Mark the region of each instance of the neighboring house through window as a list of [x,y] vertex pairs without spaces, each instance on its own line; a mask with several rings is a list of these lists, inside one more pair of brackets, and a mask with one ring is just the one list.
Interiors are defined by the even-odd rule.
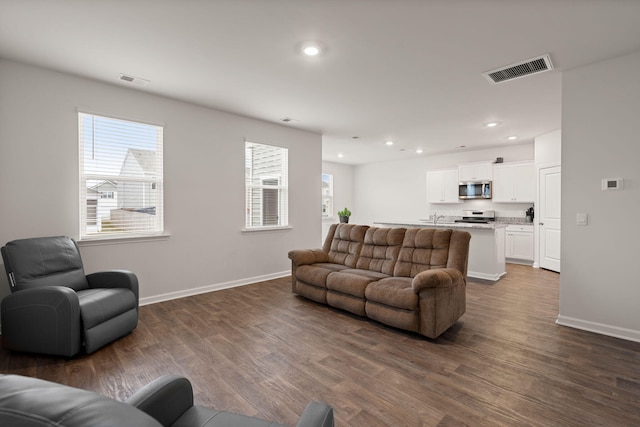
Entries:
[[288,226],[288,149],[269,145],[246,141],[245,146],[245,195],[246,201],[245,224],[246,229],[252,229]]
[[96,238],[112,236],[130,236],[150,234],[159,234],[163,232],[163,128],[159,126],[87,114],[79,113],[80,192],[81,212],[80,238]]

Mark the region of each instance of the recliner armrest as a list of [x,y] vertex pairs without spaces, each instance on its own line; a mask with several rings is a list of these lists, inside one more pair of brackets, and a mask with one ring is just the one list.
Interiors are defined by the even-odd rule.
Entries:
[[3,345],[7,348],[22,351],[52,354],[70,357],[78,353],[81,346],[79,297],[73,289],[63,286],[47,286],[39,288],[27,289],[10,294],[3,299],[1,305],[1,316]]
[[412,286],[413,290],[416,294],[425,289],[430,288],[447,288],[466,283],[465,282],[464,277],[459,270],[452,268],[440,268],[436,269],[426,270],[417,274],[412,281]]
[[310,402],[306,407],[295,427],[334,427],[334,415],[332,407],[324,403],[316,402]]
[[97,272],[86,275],[89,287],[93,289],[100,288],[123,288],[130,289],[136,297],[136,301],[139,301],[139,286],[137,277],[133,272],[125,270],[113,270],[109,271]]
[[154,418],[164,426],[170,426],[186,411],[193,406],[193,390],[191,384],[188,379],[180,376],[172,375],[164,375],[151,382],[136,392],[124,402],[141,410]]
[[329,262],[329,255],[321,249],[300,249],[298,250],[293,250],[289,251],[288,256],[294,264],[299,265],[306,265],[323,262]]

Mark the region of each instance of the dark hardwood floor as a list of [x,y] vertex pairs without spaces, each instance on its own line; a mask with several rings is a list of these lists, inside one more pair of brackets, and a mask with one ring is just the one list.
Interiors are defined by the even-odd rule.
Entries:
[[401,331],[297,297],[291,293],[289,277],[142,307],[139,326],[132,334],[90,355],[67,359],[0,351],[0,371],[42,378],[95,391],[123,400],[144,384],[165,373],[183,374],[193,382],[198,404],[257,416],[293,426],[308,400],[322,400],[334,406],[337,426],[629,426],[640,425],[640,344],[558,326],[559,274],[517,265],[508,265],[508,275],[496,283],[469,280],[467,311],[458,323],[435,341]]

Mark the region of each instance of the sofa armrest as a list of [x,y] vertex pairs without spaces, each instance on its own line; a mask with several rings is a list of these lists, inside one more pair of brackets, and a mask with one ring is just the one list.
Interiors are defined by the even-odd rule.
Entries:
[[164,426],[170,426],[186,411],[193,406],[193,390],[190,381],[184,377],[173,375],[164,375],[151,382],[136,392],[124,402],[137,408],[151,416]]
[[334,416],[332,407],[326,404],[318,402],[310,402],[306,407],[295,427],[334,427]]
[[412,285],[413,291],[417,294],[422,290],[428,288],[446,288],[453,287],[460,284],[464,285],[465,281],[464,277],[459,270],[452,268],[440,268],[438,269],[425,270],[416,275],[412,281]]
[[304,265],[317,263],[322,262],[328,262],[329,258],[328,254],[321,249],[303,249],[301,250],[295,250],[289,251],[288,256],[294,264],[299,265]]
[[93,273],[86,276],[89,288],[95,289],[98,288],[125,288],[131,290],[134,294],[138,303],[139,299],[139,286],[137,276],[132,272],[125,270],[113,270],[107,271]]
[[47,286],[18,291],[7,296],[2,300],[1,307],[2,340],[5,347],[13,350],[57,355],[70,357],[78,353],[81,347],[80,318],[79,298],[73,289],[63,286]]

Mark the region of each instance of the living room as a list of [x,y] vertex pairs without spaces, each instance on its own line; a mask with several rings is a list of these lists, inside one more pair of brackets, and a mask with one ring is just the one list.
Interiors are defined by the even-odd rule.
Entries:
[[[319,319],[327,312],[283,292],[282,280],[290,274],[289,249],[319,247],[322,233],[319,193],[323,162],[351,179],[347,202],[353,211],[352,221],[366,223],[387,218],[389,212],[375,207],[380,200],[396,201],[407,192],[423,197],[419,185],[403,182],[405,171],[425,171],[452,153],[347,166],[335,158],[323,158],[323,133],[220,110],[148,90],[40,65],[3,44],[0,56],[0,243],[27,237],[61,235],[79,238],[80,206],[78,194],[78,111],[100,114],[164,125],[165,231],[161,237],[113,243],[79,242],[86,271],[91,272],[118,268],[135,272],[140,281],[141,304],[150,310],[144,328],[123,339],[100,357],[85,356],[67,361],[38,356],[11,366],[11,357],[3,352],[4,368],[36,376],[73,378],[76,385],[95,389],[110,388],[113,397],[124,398],[129,391],[166,369],[157,353],[185,351],[178,359],[188,363],[192,354],[175,339],[165,348],[135,342],[138,336],[147,338],[153,325],[170,330],[172,316],[185,316],[189,309],[199,313],[192,297],[174,313],[171,309],[184,297],[203,293],[206,307],[215,313],[230,291],[267,280],[277,280],[273,295],[291,298],[280,304],[298,314],[307,310]],[[617,349],[623,354],[637,357],[640,325],[636,304],[640,297],[634,266],[638,236],[629,226],[630,214],[640,208],[635,116],[639,108],[640,37],[628,36],[629,41],[598,61],[545,74],[556,73],[561,114],[557,125],[530,136],[529,142],[507,148],[487,148],[482,161],[503,155],[508,159],[533,160],[535,138],[561,128],[562,139],[562,273],[551,292],[557,306],[543,310],[545,327],[560,328],[563,339],[577,333],[577,348],[604,345]],[[243,231],[245,220],[244,143],[248,140],[275,144],[289,149],[289,229],[253,232]],[[344,334],[357,330],[363,340],[356,345],[337,341],[354,349],[373,344],[378,333],[388,339],[379,351],[392,354],[393,345],[416,344],[416,337],[332,313],[329,325]],[[230,328],[223,333],[229,359],[243,346],[262,355],[268,345],[256,346],[261,338],[253,331]],[[216,406],[236,406],[251,393],[249,385],[235,398],[241,380],[251,381],[252,374],[244,374],[225,360],[224,369],[232,369],[237,381],[232,387],[223,383]],[[617,2],[621,12],[612,11],[608,29],[632,27],[626,20],[636,19],[630,2]],[[253,410],[264,417],[292,421],[296,409],[287,406],[280,415],[276,403]],[[2,12],[0,38],[18,47],[39,38],[13,40],[7,24],[13,14]],[[638,399],[640,388],[637,375],[619,381],[628,388],[627,403]],[[411,350],[438,353],[458,335],[453,334],[437,346],[426,340]],[[367,397],[351,402],[353,412],[336,412],[341,424],[357,423],[355,405],[365,405]],[[624,177],[623,191],[601,191],[601,179]],[[383,174],[395,178],[370,196],[370,177]],[[508,273],[526,295],[526,270],[518,268]],[[473,413],[479,418],[463,417],[467,424],[492,424],[493,417],[480,418],[483,408],[475,407]],[[120,371],[112,361],[132,352],[126,366],[140,371]],[[474,308],[480,310],[483,284],[473,284]],[[553,273],[531,269],[532,275],[553,284]],[[208,325],[185,317],[179,322],[200,330]],[[493,408],[505,404],[497,391],[486,403]],[[576,226],[576,213],[588,212],[588,226]],[[251,312],[251,307],[240,302],[231,297],[233,310]],[[5,274],[0,275],[0,297],[10,292]],[[145,357],[156,357],[161,361],[144,371]],[[441,419],[424,414],[424,425],[437,425]],[[264,342],[274,344],[276,332],[265,332]],[[86,58],[99,62],[99,55],[87,47]],[[344,366],[362,370],[354,356]],[[274,296],[255,290],[263,299],[276,303]],[[426,205],[415,205],[416,214],[426,215]],[[466,320],[458,333],[475,329]],[[259,318],[250,317],[250,324],[266,327]],[[338,361],[328,370],[335,381]],[[101,385],[99,379],[111,375],[116,379]],[[584,331],[596,332],[595,345]],[[270,307],[256,300],[258,307],[266,313]],[[125,72],[119,63],[108,72]],[[556,320],[583,330],[557,326]],[[292,398],[293,388],[278,400]],[[407,379],[388,376],[389,383]],[[276,315],[263,321],[278,324]],[[366,408],[364,412],[379,415],[374,408]],[[199,363],[199,375],[209,375]],[[208,400],[202,387],[198,398]],[[596,19],[586,11],[583,20]],[[145,52],[135,52],[132,57],[144,57]],[[276,111],[274,117],[293,113]],[[400,184],[409,185],[408,190],[398,190]],[[473,319],[482,324],[478,310]],[[509,424],[504,417],[494,424]],[[292,367],[298,374],[305,365]],[[424,371],[419,381],[429,381]],[[553,53],[554,46],[540,47]],[[169,62],[156,65],[170,69]],[[239,348],[230,344],[237,337]],[[278,315],[289,319],[286,310]],[[263,383],[259,393],[269,389]]]

